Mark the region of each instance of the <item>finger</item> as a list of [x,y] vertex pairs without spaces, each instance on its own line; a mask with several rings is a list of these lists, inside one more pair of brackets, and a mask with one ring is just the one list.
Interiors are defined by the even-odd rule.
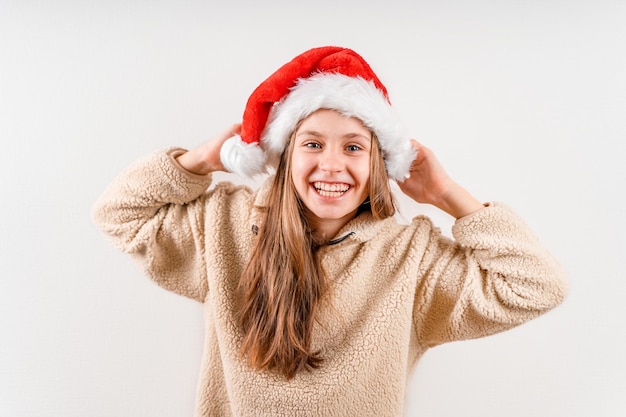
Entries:
[[231,126],[231,131],[233,135],[236,134],[240,134],[241,132],[241,128],[242,124],[240,123],[236,123]]
[[219,141],[225,141],[230,138],[236,135],[239,135],[241,131],[241,125],[242,124],[238,123],[232,125],[217,136],[216,139]]

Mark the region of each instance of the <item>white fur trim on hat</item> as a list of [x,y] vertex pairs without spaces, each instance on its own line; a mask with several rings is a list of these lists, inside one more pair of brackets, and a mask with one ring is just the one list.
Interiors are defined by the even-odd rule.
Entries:
[[262,147],[271,155],[282,153],[298,123],[319,109],[330,109],[338,111],[346,116],[357,118],[377,136],[389,177],[401,181],[406,178],[415,154],[397,116],[385,96],[374,84],[359,77],[352,77],[337,73],[318,73],[304,79],[299,79],[297,84],[286,97],[273,107],[270,117],[261,137]]

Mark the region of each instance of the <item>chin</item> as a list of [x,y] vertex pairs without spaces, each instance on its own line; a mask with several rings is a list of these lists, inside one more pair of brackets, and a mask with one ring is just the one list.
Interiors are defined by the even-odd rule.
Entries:
[[357,212],[358,207],[353,209],[337,210],[314,209],[310,211],[315,217],[321,221],[336,221],[348,218],[349,219],[353,218]]

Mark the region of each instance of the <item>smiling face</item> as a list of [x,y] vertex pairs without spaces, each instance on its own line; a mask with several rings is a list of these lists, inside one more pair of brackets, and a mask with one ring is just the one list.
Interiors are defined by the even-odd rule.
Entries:
[[372,140],[372,134],[358,119],[346,117],[335,111],[322,109],[315,112],[301,122],[295,133],[291,163],[291,172],[292,180],[299,198],[308,210],[313,226],[327,239],[333,238],[340,228],[356,215],[358,208],[368,196],[370,172],[370,159]]

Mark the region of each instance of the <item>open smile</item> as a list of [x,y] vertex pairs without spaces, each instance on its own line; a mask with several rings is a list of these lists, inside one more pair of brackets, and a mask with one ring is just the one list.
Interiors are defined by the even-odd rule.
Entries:
[[318,194],[324,197],[334,198],[339,197],[346,193],[351,187],[349,184],[341,183],[329,183],[317,181],[312,183],[313,188],[315,189]]

